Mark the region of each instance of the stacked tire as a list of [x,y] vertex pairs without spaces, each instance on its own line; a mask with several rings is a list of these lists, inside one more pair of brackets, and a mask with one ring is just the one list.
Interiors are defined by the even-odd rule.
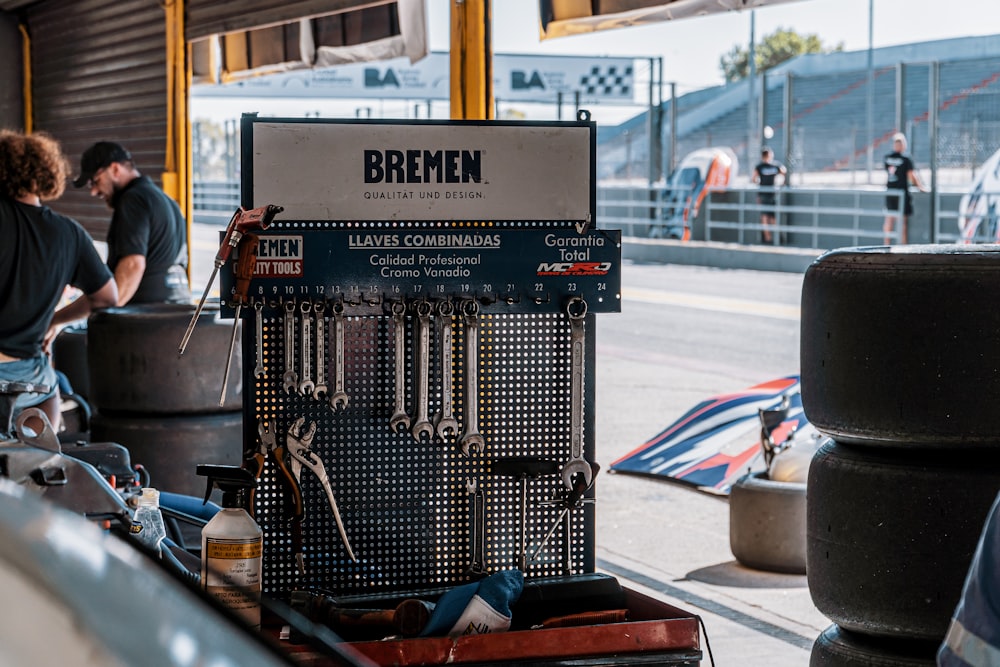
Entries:
[[994,406],[1000,387],[1000,310],[994,304],[1000,285],[1000,246],[906,246],[844,249],[824,254],[806,271],[802,295],[801,375],[803,407],[808,420],[830,439],[812,460],[807,485],[806,551],[808,584],[815,607],[835,623],[814,642],[811,665],[932,665],[955,608],[986,517],[1000,486],[1000,411]]
[[178,347],[196,308],[185,304],[148,304],[103,310],[92,315],[88,321],[87,354],[90,380],[89,399],[95,411],[91,425],[91,440],[119,442],[128,448],[133,462],[141,465],[151,474],[151,484],[160,490],[199,496],[203,495],[205,481],[194,474],[198,463],[240,465],[242,449],[242,366],[239,345],[234,352],[227,392],[220,406],[220,394],[233,322],[220,319],[218,305],[209,303],[200,314],[184,355],[178,355]]

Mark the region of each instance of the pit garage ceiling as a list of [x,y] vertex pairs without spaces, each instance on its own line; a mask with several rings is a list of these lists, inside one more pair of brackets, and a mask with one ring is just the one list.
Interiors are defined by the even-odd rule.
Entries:
[[744,10],[790,2],[798,0],[667,0],[562,0],[539,0],[542,39],[552,38],[619,28],[637,26],[737,10]]
[[[30,108],[30,119],[4,119],[9,126],[30,126],[33,131],[45,131],[57,138],[75,166],[83,150],[96,140],[117,140],[130,149],[140,169],[160,184],[162,174],[185,170],[169,147],[178,145],[174,120],[178,112],[177,97],[168,80],[168,14],[178,6],[169,0],[0,0],[5,35],[22,36],[29,48],[30,62],[21,63],[21,48],[12,48],[0,64],[13,96],[20,98],[22,71],[30,75],[25,99],[9,106]],[[301,30],[303,18],[327,17],[316,34],[330,46],[346,46],[398,34],[394,0],[240,0],[187,0],[184,4],[184,36],[190,43],[222,32],[232,35],[247,31],[248,58],[257,64],[262,53],[283,55],[287,37],[276,47],[266,37],[287,34],[286,24]],[[105,237],[110,214],[104,203],[72,188],[52,207],[80,221],[97,240]]]

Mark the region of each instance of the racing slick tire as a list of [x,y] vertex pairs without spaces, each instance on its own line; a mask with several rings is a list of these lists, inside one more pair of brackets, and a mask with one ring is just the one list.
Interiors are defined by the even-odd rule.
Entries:
[[75,326],[64,327],[52,341],[52,364],[55,369],[62,372],[66,377],[76,394],[86,398],[89,391],[90,379],[89,375],[87,338],[88,334],[87,326]]
[[205,480],[196,476],[196,466],[202,463],[239,466],[242,462],[242,411],[216,414],[144,417],[95,414],[91,422],[91,436],[94,441],[119,443],[129,450],[131,462],[142,466],[150,474],[152,486],[159,490],[199,497],[204,497]]
[[808,476],[806,548],[808,586],[817,610],[846,630],[880,636],[941,641],[945,635],[984,524],[1000,485],[1000,467],[990,452],[966,452],[962,458],[949,451],[933,452],[914,450],[907,452],[845,445],[831,440],[822,446],[812,460]]
[[88,363],[90,370],[90,401],[97,411],[107,414],[193,414],[238,411],[242,406],[242,365],[239,344],[232,355],[228,387],[223,404],[219,404],[226,358],[229,354],[232,320],[220,320],[218,303],[206,305],[199,317],[184,355],[178,354],[178,347],[195,310],[192,304],[147,304],[97,311],[88,321]]
[[1000,246],[949,246],[853,247],[826,252],[808,267],[803,281],[801,323],[801,393],[805,416],[819,430],[843,442],[900,447],[995,447],[1000,441],[1000,411],[992,404],[1000,391],[1000,314],[995,295],[1000,293]]
[[740,564],[753,569],[792,574],[806,574],[806,483],[771,481],[765,472],[757,472],[742,476],[731,488],[729,497],[730,519],[729,530],[731,551]]
[[917,642],[910,640],[892,640],[849,632],[832,624],[818,636],[813,645],[809,663],[810,667],[929,667],[936,665],[937,642]]

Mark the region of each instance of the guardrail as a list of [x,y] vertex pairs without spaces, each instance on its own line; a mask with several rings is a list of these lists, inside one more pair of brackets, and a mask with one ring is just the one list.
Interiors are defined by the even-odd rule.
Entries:
[[[776,223],[770,244],[802,247],[821,248],[883,244],[887,239],[893,243],[900,243],[902,225],[897,221],[893,232],[887,235],[882,229],[887,215],[902,217],[903,197],[897,197],[899,209],[887,210],[885,192],[872,190],[848,190],[757,188],[751,189],[730,189],[724,192],[713,192],[707,200],[705,226],[707,240],[757,244],[765,227],[760,220],[761,213],[773,212]],[[774,195],[775,204],[759,204],[758,195],[767,193]]]
[[193,221],[197,223],[226,225],[232,217],[234,212],[240,206],[240,184],[236,181],[193,181]]
[[[771,236],[773,245],[820,249],[848,246],[882,244],[884,240],[882,226],[887,214],[884,189],[828,189],[774,188],[775,205],[758,203],[758,195],[770,189],[753,187],[710,192],[697,216],[688,216],[693,239],[758,245],[764,228],[760,220],[761,211],[774,211],[778,233]],[[677,205],[665,187],[624,186],[599,186],[597,196],[597,220],[600,225],[621,229],[625,235],[652,238],[681,238],[684,223],[678,221]],[[909,222],[910,243],[954,243],[963,239],[959,229],[959,204],[964,192],[937,192],[933,198],[914,193],[917,209]],[[193,183],[194,222],[225,225],[240,204],[240,189],[238,181],[197,181]],[[982,193],[982,214],[970,242],[996,242],[1000,209],[1000,192]],[[897,221],[891,240],[898,243],[900,226]],[[690,204],[687,194],[679,198],[683,207]],[[930,227],[932,208],[935,224]]]

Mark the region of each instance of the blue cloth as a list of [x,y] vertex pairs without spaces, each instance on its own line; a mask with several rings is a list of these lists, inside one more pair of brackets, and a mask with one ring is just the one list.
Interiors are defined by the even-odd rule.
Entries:
[[24,408],[37,406],[55,395],[58,384],[55,372],[51,366],[46,354],[40,354],[35,357],[0,363],[0,380],[12,382],[34,383],[45,385],[50,388],[49,392],[44,394],[34,393],[25,393],[19,394],[15,402],[13,411],[15,415]]
[[1000,575],[1000,509],[1000,494],[991,509],[968,573],[962,595],[954,613],[948,632],[937,656],[938,665],[945,667],[955,667],[1000,665]]
[[511,607],[518,599],[523,591],[524,577],[519,569],[499,571],[482,580],[456,587],[448,591],[439,599],[421,636],[456,636],[506,631],[510,627]]
[[200,498],[194,496],[163,491],[160,491],[159,501],[160,507],[180,512],[207,521],[211,520],[221,508],[214,502],[205,502]]

